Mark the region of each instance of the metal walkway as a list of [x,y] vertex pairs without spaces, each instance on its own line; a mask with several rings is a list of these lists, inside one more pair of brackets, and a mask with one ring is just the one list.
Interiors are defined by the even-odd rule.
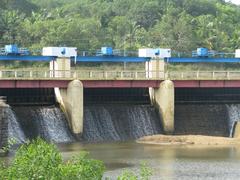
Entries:
[[52,80],[65,80],[65,79],[69,80],[73,79],[88,80],[168,80],[166,79],[173,80],[240,80],[240,71],[197,71],[175,72],[170,72],[148,71],[74,71],[53,71],[47,70],[49,71],[33,70],[0,70],[0,80],[12,80],[16,79],[25,80],[42,80],[40,79],[47,80],[45,79]]

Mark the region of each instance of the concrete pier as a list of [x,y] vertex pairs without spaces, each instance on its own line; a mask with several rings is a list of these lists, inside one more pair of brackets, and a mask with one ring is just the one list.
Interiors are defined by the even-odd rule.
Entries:
[[1,102],[1,99],[0,102],[0,152],[1,154],[1,150],[4,146],[5,148],[8,142],[8,120],[5,112],[6,108],[10,107],[9,106]]
[[174,131],[174,85],[172,81],[168,80],[165,81],[164,81],[160,84],[159,88],[151,89],[150,90],[150,94],[153,105],[156,107],[159,113],[162,123],[164,132],[167,134],[172,134]]
[[233,138],[240,138],[240,122],[236,122],[234,125],[233,134]]
[[69,77],[71,76],[70,72],[71,68],[71,62],[70,58],[62,57],[60,57],[55,60],[50,62],[50,77],[59,77],[57,78]]
[[145,64],[145,69],[147,73],[147,75],[146,73],[147,78],[154,78],[158,79],[160,78],[164,78],[165,66],[165,64],[164,59],[152,58],[152,60],[151,61],[147,61]]
[[83,132],[83,86],[80,80],[75,80],[71,82],[70,82],[67,89],[63,89],[55,88],[55,92],[56,98],[66,116],[68,120],[69,125],[73,133],[78,137],[80,137]]

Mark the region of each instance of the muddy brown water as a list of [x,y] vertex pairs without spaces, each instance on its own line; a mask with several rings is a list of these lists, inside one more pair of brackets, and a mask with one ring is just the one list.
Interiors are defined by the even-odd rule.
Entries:
[[134,142],[128,142],[126,143],[112,143],[90,144],[83,144],[77,143],[65,145],[59,145],[59,147],[65,160],[69,159],[71,156],[76,155],[82,150],[88,151],[91,157],[101,160],[105,163],[107,170],[104,176],[114,179],[127,168],[135,172],[138,172],[141,162],[146,162],[153,170],[153,175],[151,179],[184,179],[188,180],[201,179],[240,179],[240,147],[235,147],[231,146],[227,147],[213,146],[172,146],[156,145],[138,144]]

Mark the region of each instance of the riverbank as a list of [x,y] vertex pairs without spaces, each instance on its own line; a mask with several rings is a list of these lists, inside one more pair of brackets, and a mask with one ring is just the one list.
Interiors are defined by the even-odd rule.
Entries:
[[214,136],[190,135],[174,136],[160,135],[156,135],[152,136],[147,136],[143,137],[138,140],[137,139],[137,143],[150,144],[169,145],[222,145],[240,145],[240,139],[238,138],[216,137]]

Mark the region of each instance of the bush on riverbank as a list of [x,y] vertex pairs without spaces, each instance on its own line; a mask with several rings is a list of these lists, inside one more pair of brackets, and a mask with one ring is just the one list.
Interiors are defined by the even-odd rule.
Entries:
[[87,153],[83,152],[66,163],[63,162],[62,158],[60,153],[55,146],[44,141],[38,138],[37,140],[22,146],[18,149],[14,158],[10,166],[7,167],[3,165],[0,166],[0,179],[36,179],[42,180],[49,179],[55,180],[64,179],[79,179],[83,180],[96,179],[101,179],[103,175],[105,168],[102,162],[94,159],[90,159]]
[[[88,152],[82,152],[77,156],[75,156],[70,160],[65,163],[62,158],[60,153],[55,145],[47,143],[39,138],[33,141],[21,146],[17,151],[13,159],[11,164],[7,166],[3,163],[0,162],[0,179],[9,180],[29,179],[38,180],[43,180],[47,179],[56,180],[98,180],[102,179],[105,169],[103,162],[90,158]],[[119,180],[148,180],[152,173],[151,169],[143,162],[139,173],[132,172],[128,170],[124,171],[121,175],[116,178]]]

